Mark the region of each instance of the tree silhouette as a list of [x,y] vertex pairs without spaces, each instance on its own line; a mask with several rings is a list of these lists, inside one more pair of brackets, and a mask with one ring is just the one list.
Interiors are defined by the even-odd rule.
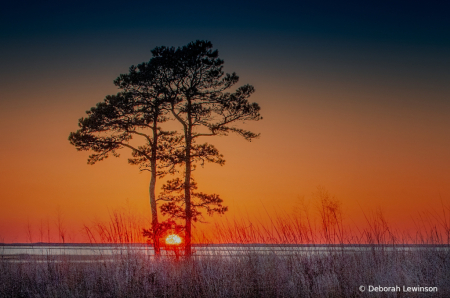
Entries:
[[[224,61],[218,58],[218,51],[213,49],[210,41],[197,41],[178,48],[158,47],[152,50],[153,57],[149,62],[130,67],[129,73],[120,75],[114,83],[124,91],[112,96],[107,96],[105,100],[87,112],[88,116],[79,120],[80,129],[70,134],[69,140],[78,150],[95,151],[88,159],[88,163],[93,164],[106,158],[110,155],[119,156],[117,151],[123,148],[131,148],[133,157],[128,160],[130,164],[139,165],[140,169],[151,171],[151,178],[149,188],[152,217],[152,230],[144,231],[153,238],[155,251],[159,252],[159,236],[164,226],[171,226],[173,221],[160,226],[158,220],[155,187],[157,177],[176,172],[177,166],[182,166],[184,181],[178,178],[169,181],[163,187],[163,191],[158,200],[166,202],[161,206],[161,211],[172,219],[185,219],[185,255],[191,256],[192,221],[197,221],[202,217],[201,209],[206,210],[208,214],[218,213],[223,214],[227,209],[218,195],[209,195],[196,191],[197,185],[193,179],[192,172],[198,163],[210,162],[224,164],[223,157],[213,145],[207,143],[197,144],[198,137],[225,135],[236,133],[250,141],[260,135],[234,126],[240,122],[262,119],[259,104],[247,101],[254,91],[253,85],[245,85],[238,88],[233,92],[225,92],[237,83],[239,78],[235,73],[225,74],[223,70]],[[183,131],[181,136],[172,131],[163,131],[159,125],[171,117],[180,123]],[[144,138],[144,145],[136,146],[131,140],[137,137]]]
[[241,86],[231,93],[225,91],[237,83],[239,78],[235,73],[225,74],[223,70],[224,61],[218,58],[218,50],[212,50],[212,43],[208,41],[197,41],[178,48],[158,47],[152,50],[153,57],[151,61],[154,67],[161,75],[160,85],[158,89],[164,92],[169,103],[171,112],[175,119],[182,125],[184,137],[184,150],[183,154],[184,174],[184,183],[176,185],[184,187],[185,233],[186,256],[191,256],[192,221],[197,217],[193,207],[192,174],[196,139],[203,136],[227,135],[231,132],[240,135],[250,141],[260,135],[234,126],[238,122],[263,119],[259,114],[260,108],[257,103],[249,103],[248,99],[254,91],[253,86],[247,85]]
[[[183,138],[172,131],[163,131],[158,125],[168,120],[167,115],[166,102],[163,95],[151,86],[155,80],[149,72],[141,72],[137,67],[131,66],[129,74],[120,76],[114,83],[125,90],[115,95],[106,97],[104,101],[97,104],[97,106],[86,112],[88,116],[79,120],[79,130],[69,134],[69,141],[80,151],[95,151],[88,157],[88,163],[93,164],[106,158],[111,155],[119,157],[118,149],[131,148],[133,157],[128,160],[130,164],[139,165],[141,171],[147,170],[151,172],[149,192],[152,217],[153,241],[156,255],[160,253],[159,234],[160,229],[158,220],[155,189],[157,177],[161,177],[168,173],[173,173],[178,162],[172,152]],[[130,141],[137,136],[145,141],[142,145],[136,146]]]

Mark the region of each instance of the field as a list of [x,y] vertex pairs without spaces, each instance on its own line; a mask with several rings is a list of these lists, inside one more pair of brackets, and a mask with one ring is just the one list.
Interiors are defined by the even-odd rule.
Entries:
[[91,245],[101,246],[100,242],[121,245],[122,249],[75,259],[69,252],[58,255],[42,252],[37,256],[22,255],[8,259],[3,248],[3,257],[0,263],[0,297],[212,297],[216,298],[229,297],[450,297],[450,249],[448,240],[449,232],[445,208],[440,222],[432,222],[412,236],[392,232],[381,213],[368,219],[367,227],[353,233],[342,221],[336,204],[328,199],[322,201],[322,212],[315,220],[304,211],[302,216],[272,218],[269,225],[252,224],[246,220],[224,222],[215,226],[215,243],[229,243],[228,245],[208,244],[207,238],[202,238],[204,243],[195,247],[197,251],[192,258],[176,257],[169,252],[158,258],[144,250],[136,250],[132,244],[127,250],[126,241],[139,236],[132,230],[135,225],[129,217],[113,212],[110,222],[84,228],[92,241]]
[[[63,257],[48,256],[41,259],[31,258],[27,260],[14,261],[3,259],[0,264],[0,297],[218,297],[392,297],[450,297],[450,256],[448,247],[436,246],[405,248],[399,247],[372,246],[362,250],[346,250],[337,246],[331,246],[319,253],[295,253],[280,255],[274,252],[263,255],[249,248],[238,256],[219,255],[196,257],[189,260],[166,257],[156,258],[138,253],[130,252],[108,256],[99,256],[86,262],[82,262]],[[369,285],[377,287],[401,287],[401,292],[369,292]],[[423,293],[403,292],[403,287],[434,287]],[[365,286],[365,292],[360,292],[360,286]]]

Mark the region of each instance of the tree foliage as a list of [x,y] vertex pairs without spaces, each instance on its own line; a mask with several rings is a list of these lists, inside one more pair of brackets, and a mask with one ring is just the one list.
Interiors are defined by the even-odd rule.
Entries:
[[[184,190],[185,190],[184,180],[177,178],[170,180],[163,186],[162,191],[158,197],[158,201],[166,202],[160,206],[161,213],[164,215],[168,215],[170,219],[186,219]],[[192,220],[195,222],[202,221],[203,217],[202,211],[205,211],[210,217],[214,214],[224,214],[228,209],[228,207],[222,205],[223,201],[218,194],[207,194],[195,191],[198,189],[197,184],[192,178],[190,185],[191,193],[191,208]]]
[[[135,101],[135,97],[130,93],[121,92],[116,95],[112,95],[106,96],[105,100],[86,112],[87,116],[80,119],[79,124],[80,129],[75,132],[70,133],[69,138],[70,143],[75,146],[78,151],[91,151],[95,152],[88,157],[88,164],[92,165],[99,161],[103,160],[111,155],[116,157],[120,156],[119,150],[125,148],[131,149],[133,157],[129,159],[129,164],[139,165],[142,170],[150,170],[151,150],[154,146],[157,154],[157,176],[162,176],[173,171],[174,167],[177,163],[176,156],[171,151],[177,144],[181,144],[182,136],[176,135],[175,131],[164,131],[158,127],[154,128],[153,123],[153,116],[158,118],[158,123],[167,118],[160,115],[150,114],[144,110],[140,104]],[[133,138],[139,137],[144,139],[144,145],[136,145],[131,142]],[[157,130],[156,131],[156,137],[159,142],[155,144],[153,136],[153,130]]]

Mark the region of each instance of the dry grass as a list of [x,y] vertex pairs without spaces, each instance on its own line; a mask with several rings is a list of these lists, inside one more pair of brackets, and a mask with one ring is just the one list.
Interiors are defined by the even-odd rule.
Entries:
[[[424,220],[425,216],[417,218],[417,231],[412,235],[395,233],[380,211],[367,215],[367,228],[353,229],[346,225],[338,202],[324,191],[319,196],[318,204],[314,210],[303,206],[291,215],[270,217],[268,224],[245,219],[223,221],[214,228],[214,238],[202,238],[202,242],[235,243],[242,250],[235,256],[235,248],[221,247],[226,250],[222,253],[212,246],[208,252],[197,248],[199,256],[177,260],[171,257],[154,258],[131,249],[113,256],[99,256],[88,262],[77,262],[68,258],[56,259],[50,256],[43,256],[44,260],[31,259],[14,262],[4,259],[0,260],[0,297],[215,297],[378,297],[450,297],[450,208],[444,205],[441,212],[432,215],[436,220]],[[109,223],[98,223],[85,229],[92,242],[126,243],[139,241],[140,220],[130,215],[113,212]],[[358,290],[361,285],[367,286],[411,286],[438,287],[437,293],[363,293]],[[289,244],[309,244],[311,248],[322,248],[321,253],[300,251],[284,255],[272,247],[262,254],[249,244],[256,243]]]
[[[80,263],[67,260],[57,261],[50,258],[42,262],[31,260],[23,262],[0,261],[0,297],[191,297],[367,297],[358,290],[360,285],[438,286],[438,293],[411,294],[407,297],[450,297],[450,252],[433,248],[411,251],[374,249],[366,251],[343,252],[334,248],[320,254],[294,254],[287,256],[272,254],[262,256],[254,252],[248,251],[239,257],[215,256],[176,261],[169,258],[154,259],[141,254],[132,253],[117,255],[111,260],[99,256],[95,261]],[[398,297],[396,293],[370,293],[370,297]]]

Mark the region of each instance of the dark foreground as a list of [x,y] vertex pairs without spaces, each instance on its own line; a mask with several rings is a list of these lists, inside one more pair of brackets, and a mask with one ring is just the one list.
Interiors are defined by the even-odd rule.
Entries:
[[263,255],[253,251],[246,251],[235,256],[217,255],[185,260],[181,257],[178,261],[173,257],[156,258],[140,253],[133,252],[104,256],[100,255],[81,262],[77,259],[49,255],[38,258],[25,258],[17,259],[3,258],[0,262],[0,297],[200,297],[212,297],[216,298],[229,297],[450,297],[450,250],[430,247],[416,250],[388,249],[381,247],[374,247],[370,249],[345,251],[334,248],[320,253],[297,253],[285,255],[267,253]]

